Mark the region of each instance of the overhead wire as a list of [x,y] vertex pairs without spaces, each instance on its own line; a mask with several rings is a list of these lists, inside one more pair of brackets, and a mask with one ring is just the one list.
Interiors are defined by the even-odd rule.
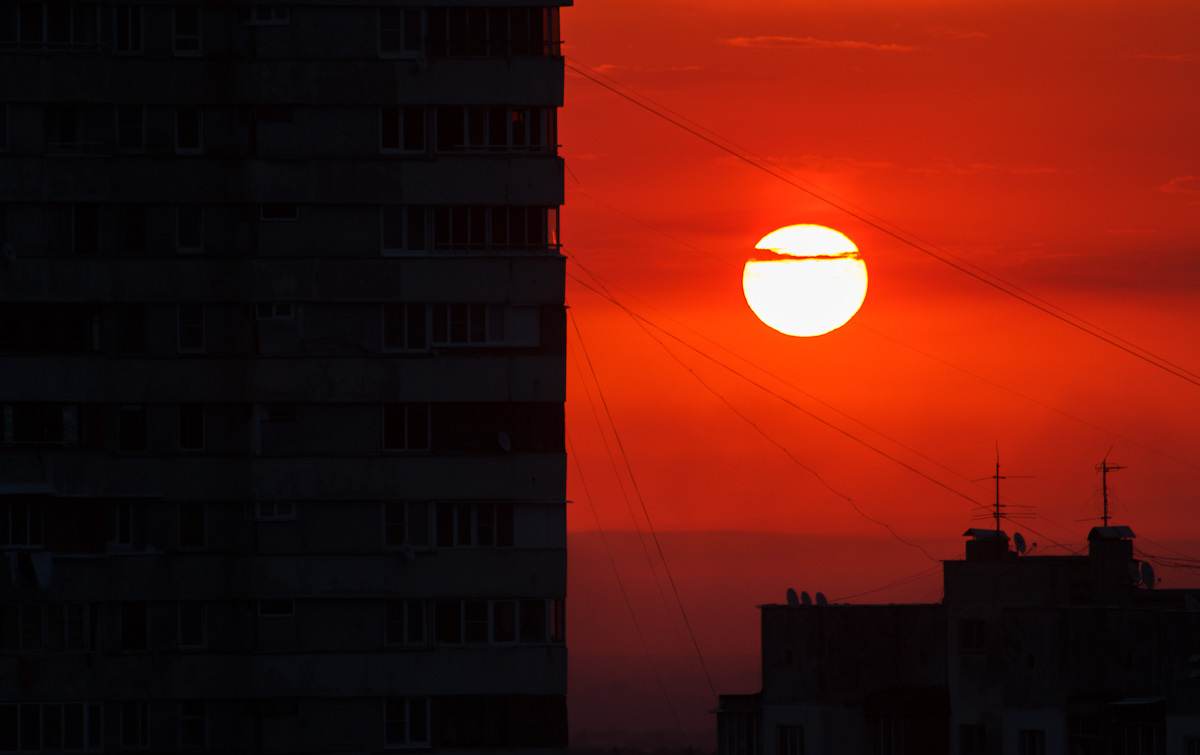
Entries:
[[777,392],[730,366],[713,357],[706,352],[687,342],[639,314],[635,313],[611,295],[591,285],[577,276],[567,273],[568,277],[630,314],[636,319],[644,322],[660,332],[746,382],[769,394],[827,427],[915,474],[978,507],[985,504],[955,489],[848,431],[841,428],[811,411],[801,406],[791,399]]
[[944,252],[937,251],[914,235],[892,229],[889,224],[873,218],[867,213],[851,206],[847,202],[830,198],[826,193],[807,186],[781,173],[778,169],[751,155],[727,145],[664,111],[640,94],[634,96],[601,79],[599,75],[564,60],[565,67],[620,97],[704,141],[726,153],[861,222],[932,258],[1053,318],[1195,386],[1200,387],[1200,376],[1093,326],[1063,309],[1031,295],[993,274]]
[[654,660],[644,633],[638,620],[624,582],[620,574],[607,538],[607,534],[601,522],[585,478],[569,432],[565,432],[565,436],[584,494],[594,518],[601,540],[621,593],[626,607],[649,664],[668,708],[670,714],[681,736],[686,737],[682,724],[667,692],[665,684]]
[[[640,524],[634,511],[623,479],[617,466],[616,459],[606,434],[582,368],[576,355],[573,360],[581,379],[581,384],[594,418],[620,492],[625,504],[652,577],[657,588],[663,606],[669,616],[673,615],[665,590],[660,579]],[[577,329],[576,335],[581,350],[586,356],[587,350]],[[611,425],[612,434],[619,440],[615,425]],[[602,390],[597,382],[593,381],[598,394]],[[671,622],[672,630],[676,629],[674,622]],[[603,396],[601,392],[600,398],[603,404]],[[683,645],[677,634],[676,638]]]
[[862,510],[849,496],[833,487],[823,476],[810,466],[803,462],[785,446],[767,433],[760,426],[739,410],[725,397],[718,392],[677,356],[663,341],[648,330],[641,319],[630,310],[618,304],[641,330],[709,392],[717,398],[740,419],[751,427],[762,437],[781,451],[794,463],[809,473],[833,494],[847,501],[857,514],[866,520],[886,529],[892,536],[905,545],[920,550],[929,560],[938,561],[924,547],[905,538],[887,523],[872,517]]
[[593,364],[584,344],[577,320],[568,308],[568,316],[583,350],[585,360],[591,372],[603,408],[607,416],[636,496],[640,505],[653,541],[663,565],[665,573],[676,599],[683,620],[702,668],[714,702],[718,697],[713,682],[689,619],[673,575],[671,571],[634,474],[606,400]]

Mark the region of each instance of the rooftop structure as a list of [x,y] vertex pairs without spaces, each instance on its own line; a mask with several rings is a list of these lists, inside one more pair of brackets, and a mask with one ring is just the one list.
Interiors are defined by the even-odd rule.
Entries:
[[1044,755],[1051,752],[1078,755],[1192,755],[1200,751],[1200,601],[1189,591],[1155,589],[1153,571],[1133,561],[1133,532],[1127,527],[1104,526],[1090,530],[1087,556],[1020,555],[1002,530],[967,530],[966,559],[943,561],[944,597],[940,604],[880,605],[763,605],[762,613],[762,690],[752,695],[722,695],[718,709],[719,755],[901,755]]

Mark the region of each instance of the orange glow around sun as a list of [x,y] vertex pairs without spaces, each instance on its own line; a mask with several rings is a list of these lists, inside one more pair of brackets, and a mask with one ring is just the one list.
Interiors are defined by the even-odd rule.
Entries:
[[815,336],[827,333],[845,324],[859,309],[865,297],[867,285],[866,266],[858,256],[857,247],[845,235],[824,226],[803,224],[776,229],[759,241],[755,248],[775,252],[775,258],[747,260],[743,273],[743,290],[748,304],[761,321],[776,330],[792,336]]

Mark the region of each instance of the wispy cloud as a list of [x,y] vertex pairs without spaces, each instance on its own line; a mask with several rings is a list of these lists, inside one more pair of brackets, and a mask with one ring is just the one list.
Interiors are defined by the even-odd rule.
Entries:
[[1167,183],[1159,187],[1158,190],[1167,193],[1186,194],[1193,195],[1200,194],[1200,176],[1187,175],[1170,179]]
[[1164,54],[1153,54],[1145,53],[1143,54],[1126,54],[1125,57],[1140,59],[1159,60],[1181,63],[1200,63],[1200,54],[1194,53]]
[[703,67],[694,65],[686,66],[675,66],[664,68],[646,68],[636,67],[614,64],[601,64],[593,68],[594,71],[603,73],[616,72],[659,73],[683,72],[704,70]]
[[933,27],[926,30],[931,36],[938,38],[962,39],[973,38],[990,38],[987,33],[980,31],[953,29],[942,27]]
[[828,40],[811,37],[771,36],[756,36],[754,37],[737,37],[725,39],[725,43],[738,47],[757,48],[822,49],[838,49],[861,50],[881,52],[915,52],[917,47],[895,44],[882,44],[852,40]]
[[1052,167],[1026,165],[1008,166],[985,163],[970,163],[965,165],[946,160],[939,160],[937,166],[911,167],[908,172],[923,174],[937,174],[941,173],[987,175],[1009,174],[1016,175],[1039,175],[1061,173],[1060,169]]

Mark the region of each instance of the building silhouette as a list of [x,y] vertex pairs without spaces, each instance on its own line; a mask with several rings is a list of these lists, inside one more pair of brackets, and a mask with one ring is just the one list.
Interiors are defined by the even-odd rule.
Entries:
[[0,544],[8,563],[0,582],[0,751],[380,752],[394,747],[548,752],[566,746],[564,356],[563,264],[556,227],[563,186],[555,123],[563,86],[556,0],[395,3],[388,0],[277,2],[46,2],[0,3],[0,405]]
[[758,694],[721,696],[718,709],[718,755],[917,755],[1050,755],[1195,755],[1200,752],[1200,591],[1153,589],[1153,572],[1135,563],[1131,529],[1107,525],[1090,530],[1087,555],[1019,555],[1001,530],[968,529],[965,560],[943,561],[944,598],[940,604],[877,605],[813,604],[809,600],[762,606],[762,688]]

